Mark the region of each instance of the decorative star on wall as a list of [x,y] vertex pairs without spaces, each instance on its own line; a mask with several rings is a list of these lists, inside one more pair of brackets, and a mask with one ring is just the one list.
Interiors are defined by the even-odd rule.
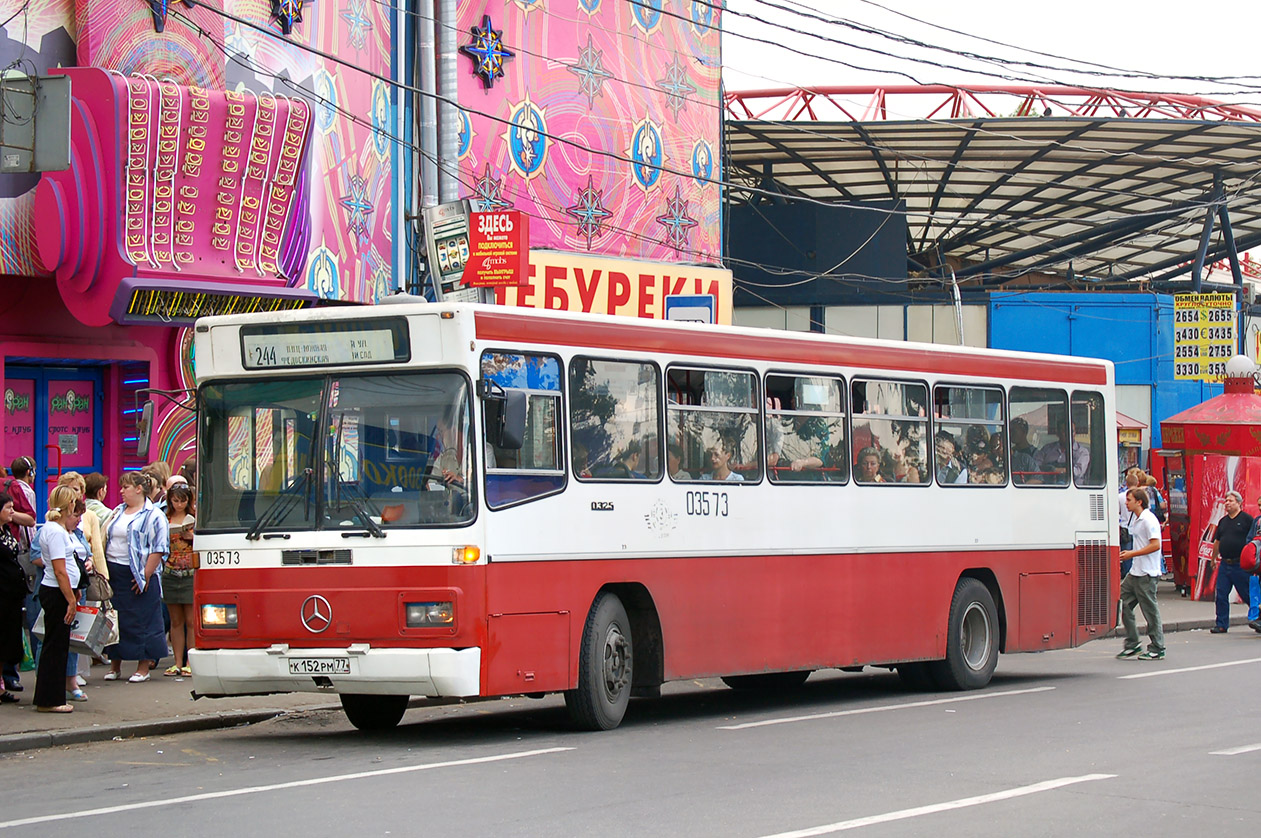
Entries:
[[589,105],[593,106],[595,97],[602,96],[602,86],[607,79],[613,78],[613,74],[609,72],[604,68],[602,59],[603,51],[595,49],[592,36],[588,33],[587,44],[580,52],[577,62],[566,69],[578,76],[579,82],[579,92],[587,97],[589,101]]
[[666,212],[661,215],[657,216],[655,220],[666,228],[666,237],[662,242],[679,253],[687,248],[690,229],[698,226],[698,221],[687,214],[689,202],[682,199],[680,186],[676,184],[675,196],[667,199]]
[[351,45],[357,49],[363,49],[366,45],[368,33],[373,29],[373,24],[367,13],[367,0],[349,0],[349,4],[340,16],[348,23],[348,39]]
[[698,89],[689,82],[686,68],[680,61],[678,53],[675,53],[673,62],[666,67],[665,77],[656,81],[657,86],[667,94],[667,105],[671,111],[676,122],[678,121],[679,113],[686,108],[688,97]]
[[283,34],[287,35],[291,34],[294,24],[301,22],[304,0],[272,0],[272,15],[280,27]]
[[594,190],[592,176],[588,175],[588,185],[577,193],[577,201],[574,205],[566,208],[566,213],[578,221],[578,235],[586,237],[587,249],[591,249],[592,239],[601,235],[604,231],[603,226],[605,220],[613,215],[602,203],[603,190]]
[[509,208],[514,205],[502,197],[502,178],[491,177],[490,163],[486,163],[482,173],[474,183],[474,190],[481,205],[481,212],[491,212],[496,210]]
[[362,245],[370,239],[370,231],[368,218],[374,209],[367,195],[368,189],[367,181],[359,174],[349,175],[348,184],[350,194],[342,197],[339,202],[347,211],[347,231],[357,238],[358,242]]
[[484,87],[488,89],[492,87],[495,79],[504,77],[504,61],[515,56],[514,52],[508,50],[504,47],[501,30],[494,30],[490,16],[484,15],[481,27],[471,27],[472,40],[469,44],[459,47],[459,51],[474,60],[474,73],[483,81]]

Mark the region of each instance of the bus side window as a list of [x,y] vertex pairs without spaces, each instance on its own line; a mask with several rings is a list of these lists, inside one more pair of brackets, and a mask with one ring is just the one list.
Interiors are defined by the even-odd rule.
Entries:
[[840,378],[769,375],[765,379],[766,399],[766,457],[768,478],[774,483],[847,482],[849,470],[849,458],[845,442],[844,383]]
[[1072,433],[1075,444],[1085,448],[1086,462],[1084,468],[1074,472],[1075,485],[1084,488],[1103,488],[1106,483],[1106,458],[1094,454],[1107,450],[1106,442],[1103,397],[1098,392],[1076,391],[1072,395]]
[[935,429],[932,449],[935,477],[940,486],[1001,486],[1007,484],[1008,456],[1004,434],[1005,426],[1003,391],[999,388],[944,386],[934,387],[934,409]]
[[560,407],[560,361],[556,356],[528,353],[484,352],[481,364],[481,376],[506,389],[522,390],[526,393],[526,419],[523,443],[520,449],[499,448],[491,444],[483,426],[482,454],[486,475],[486,495],[488,504],[493,510],[563,491],[565,484],[565,474],[561,460]]
[[672,367],[667,370],[667,387],[673,398],[667,409],[667,448],[674,456],[668,461],[673,469],[675,457],[679,462],[670,477],[677,482],[717,480],[744,483],[755,483],[761,480],[761,459],[759,439],[759,403],[757,379],[750,371]]
[[575,442],[572,458],[574,474],[579,480],[657,481],[663,469],[663,454],[660,443],[661,413],[661,385],[659,369],[652,363],[577,356],[571,360],[569,367],[569,420],[571,437]]
[[[1070,480],[1065,453],[1070,435],[1068,429],[1068,398],[1064,390],[1045,388],[1012,387],[1009,396],[1010,409],[1009,440],[1013,483],[1018,486],[1067,486]],[[1072,445],[1072,456],[1075,463],[1082,463],[1083,448]]]

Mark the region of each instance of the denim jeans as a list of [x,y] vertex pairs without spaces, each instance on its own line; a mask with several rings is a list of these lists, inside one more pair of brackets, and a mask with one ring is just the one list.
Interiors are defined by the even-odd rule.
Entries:
[[1141,609],[1147,624],[1147,630],[1149,641],[1148,650],[1155,652],[1163,652],[1165,648],[1163,628],[1156,596],[1158,578],[1151,576],[1136,576],[1131,574],[1124,577],[1120,587],[1121,618],[1125,633],[1125,648],[1137,648],[1141,645],[1134,612],[1136,604]]
[[1232,587],[1239,595],[1242,601],[1247,604],[1250,600],[1249,579],[1251,574],[1243,570],[1238,563],[1230,564],[1223,561],[1218,564],[1215,592],[1216,616],[1216,626],[1224,629],[1229,627],[1229,598]]

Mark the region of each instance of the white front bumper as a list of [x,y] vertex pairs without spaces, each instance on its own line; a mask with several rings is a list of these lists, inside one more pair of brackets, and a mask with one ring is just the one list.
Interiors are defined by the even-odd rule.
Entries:
[[[355,649],[291,649],[284,644],[264,649],[232,650],[189,649],[189,662],[193,672],[193,689],[199,695],[218,696],[289,692],[325,692],[363,694],[467,697],[480,695],[480,648],[461,649]],[[289,660],[298,658],[337,659],[349,660],[349,674],[331,674],[317,677],[289,673]]]

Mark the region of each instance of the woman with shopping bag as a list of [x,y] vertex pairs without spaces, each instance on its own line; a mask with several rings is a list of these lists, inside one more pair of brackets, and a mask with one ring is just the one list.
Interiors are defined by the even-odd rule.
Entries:
[[86,507],[77,490],[68,486],[58,486],[50,495],[46,523],[39,531],[39,546],[44,568],[39,595],[44,614],[44,638],[38,666],[34,702],[38,712],[70,713],[74,707],[66,702],[66,674],[71,628],[76,616],[81,576],[85,569],[90,569],[90,558],[83,542],[73,534]]

